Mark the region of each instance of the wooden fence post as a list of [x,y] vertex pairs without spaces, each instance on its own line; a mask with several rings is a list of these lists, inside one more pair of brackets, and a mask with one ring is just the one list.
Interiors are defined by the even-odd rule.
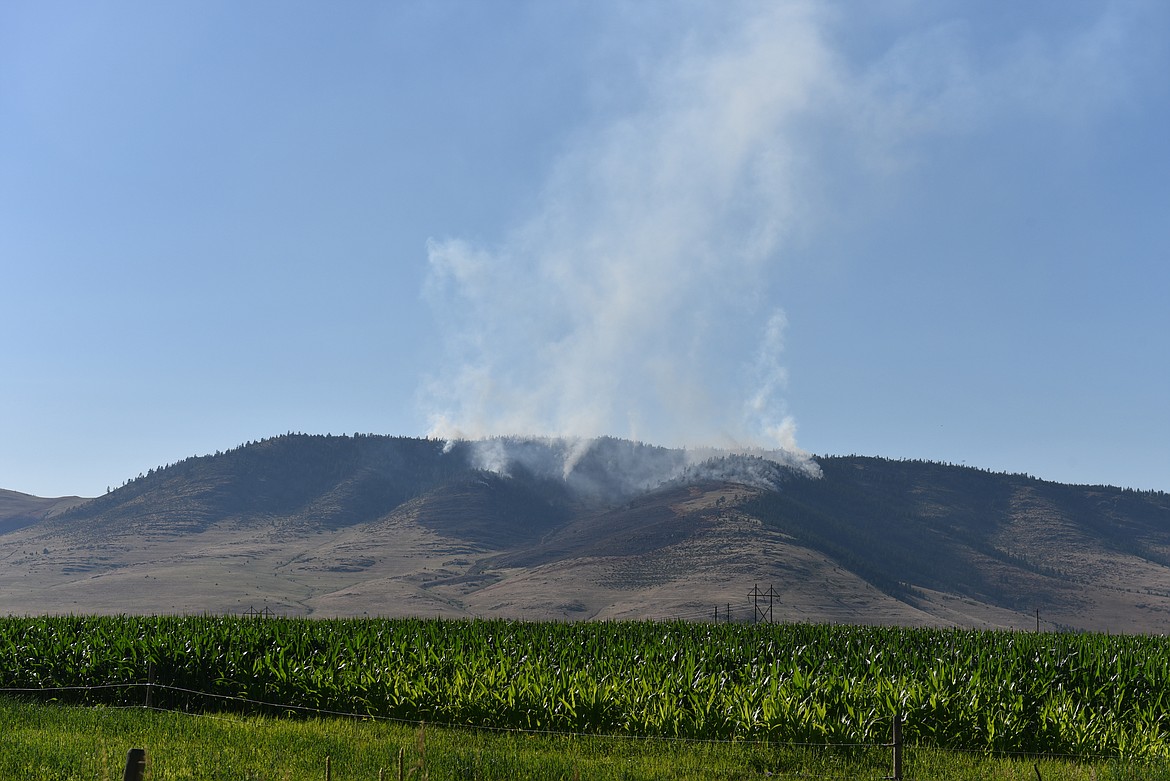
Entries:
[[123,781],[144,781],[146,761],[146,753],[144,749],[137,748],[133,748],[128,751],[123,777]]
[[892,740],[891,744],[892,750],[892,774],[889,778],[893,781],[901,781],[902,777],[902,718],[900,714],[896,713],[893,718],[892,729]]
[[325,781],[331,781],[331,757],[326,755],[325,760]]
[[152,660],[148,666],[148,681],[146,686],[145,703],[145,709],[151,709],[152,705],[152,691],[155,680],[155,666]]

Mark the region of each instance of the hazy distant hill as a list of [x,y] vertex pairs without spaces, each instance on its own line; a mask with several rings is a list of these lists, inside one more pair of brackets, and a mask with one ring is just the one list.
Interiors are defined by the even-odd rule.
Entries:
[[76,496],[52,498],[43,498],[8,490],[0,489],[0,534],[29,526],[83,503],[88,500]]
[[[770,613],[774,620],[1034,627],[1038,609],[1043,626],[1128,631],[1170,631],[1170,494],[1067,485],[955,466],[859,457],[820,457],[815,465],[734,456],[697,463],[693,454],[610,438],[589,444],[510,440],[454,444],[408,438],[287,435],[157,469],[96,500],[44,499],[0,491],[0,612],[240,612],[251,608],[306,615],[496,615],[533,618],[677,617],[745,620]],[[769,598],[747,596],[757,585]]]

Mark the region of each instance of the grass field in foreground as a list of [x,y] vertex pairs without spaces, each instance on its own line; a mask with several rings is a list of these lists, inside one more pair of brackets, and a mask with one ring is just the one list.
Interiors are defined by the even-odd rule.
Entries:
[[[176,781],[180,779],[280,779],[303,781],[326,779],[326,757],[334,781],[371,781],[398,778],[399,750],[403,755],[404,779],[585,779],[589,780],[806,778],[877,779],[890,774],[890,754],[880,749],[846,752],[745,742],[699,742],[444,729],[371,720],[214,717],[145,710],[26,703],[0,698],[0,778],[65,781],[121,778],[128,748],[147,749],[149,781]],[[903,778],[937,781],[1036,780],[1037,767],[1043,781],[1126,781],[1170,779],[1167,763],[1082,762],[989,757],[970,753],[908,748]]]

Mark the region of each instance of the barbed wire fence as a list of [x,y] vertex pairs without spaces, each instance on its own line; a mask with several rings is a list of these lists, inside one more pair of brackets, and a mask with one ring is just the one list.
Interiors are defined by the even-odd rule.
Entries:
[[[897,757],[903,749],[900,743],[829,743],[786,741],[759,738],[709,739],[615,733],[603,733],[458,724],[290,704],[222,694],[155,682],[151,669],[147,681],[47,687],[0,687],[0,696],[48,702],[52,704],[86,707],[76,695],[117,691],[124,696],[137,691],[140,703],[103,704],[112,710],[139,710],[180,715],[188,718],[224,721],[247,725],[250,717],[261,716],[351,720],[392,724],[419,730],[436,728],[455,731],[535,737],[571,739],[575,741],[615,741],[636,744],[665,744],[712,747],[753,747],[856,754],[860,752],[886,751]],[[900,759],[892,759],[892,775],[858,775],[856,771],[822,772],[805,769],[788,773],[777,770],[745,771],[745,777],[797,778],[831,781],[839,779],[902,779]],[[145,781],[148,749],[134,747],[127,750],[123,781]],[[379,774],[379,781],[396,778],[403,779],[403,751],[399,749],[397,765]],[[333,769],[330,757],[323,756],[320,763],[327,781],[332,781]]]
[[[843,779],[902,781],[908,750],[932,747],[907,745],[903,739],[903,716],[895,713],[888,742],[808,742],[779,740],[770,738],[706,739],[665,736],[587,732],[460,724],[282,703],[204,691],[156,682],[151,668],[146,681],[51,687],[0,687],[0,696],[62,704],[73,695],[120,690],[122,695],[138,691],[141,703],[105,704],[112,709],[177,714],[185,717],[248,724],[248,719],[255,716],[342,719],[391,724],[421,730],[432,728],[475,733],[571,739],[575,741],[603,740],[636,743],[717,747],[722,746],[759,747],[851,756],[884,753],[886,771],[878,771],[869,776],[859,774],[856,768],[834,771],[803,768],[787,772],[776,769],[745,773],[745,777],[796,778],[832,781]],[[1115,762],[1123,759],[1114,755],[1049,753],[948,748],[947,752],[978,758],[1012,759],[1030,762],[1039,781],[1044,781],[1037,762]],[[146,748],[130,748],[127,753],[124,781],[143,781],[147,760]],[[388,768],[391,774],[379,773],[379,781],[403,777],[403,750],[399,749],[397,767]],[[326,781],[332,781],[331,761],[327,755],[321,759]]]

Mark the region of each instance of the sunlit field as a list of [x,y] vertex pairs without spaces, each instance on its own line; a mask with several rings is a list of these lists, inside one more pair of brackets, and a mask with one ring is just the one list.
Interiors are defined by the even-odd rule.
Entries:
[[4,770],[12,777],[65,778],[113,777],[131,746],[149,750],[152,778],[322,778],[327,760],[334,778],[395,778],[398,770],[438,778],[740,778],[797,773],[875,778],[890,774],[890,729],[896,713],[903,718],[905,777],[943,778],[1157,778],[1170,749],[1164,706],[1170,704],[1170,655],[1162,638],[796,625],[718,625],[683,623],[529,623],[498,621],[264,619],[209,617],[39,617],[0,620],[0,688],[6,689]]

